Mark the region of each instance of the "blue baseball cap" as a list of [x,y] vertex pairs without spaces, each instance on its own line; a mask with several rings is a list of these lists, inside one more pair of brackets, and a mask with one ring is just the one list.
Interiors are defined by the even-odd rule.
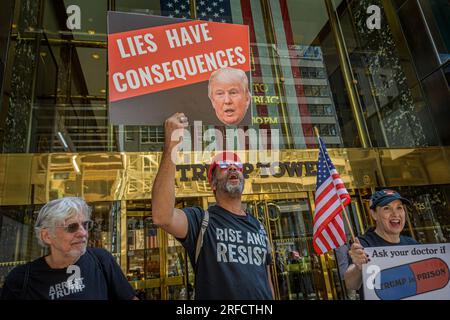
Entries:
[[397,200],[401,200],[404,203],[411,204],[411,201],[403,197],[397,192],[393,190],[388,189],[384,189],[374,193],[371,197],[370,202],[370,209],[374,209],[378,206],[383,206],[388,204],[393,201]]

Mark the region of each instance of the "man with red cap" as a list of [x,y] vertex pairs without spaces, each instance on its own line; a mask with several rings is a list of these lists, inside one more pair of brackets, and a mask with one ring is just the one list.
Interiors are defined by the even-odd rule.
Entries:
[[175,208],[175,192],[174,183],[176,167],[171,157],[180,141],[178,132],[188,126],[187,118],[181,113],[177,113],[165,121],[165,145],[159,169],[153,185],[152,198],[152,213],[154,223],[177,238],[187,250],[195,273],[195,298],[200,300],[209,299],[273,299],[273,289],[269,268],[272,257],[268,237],[261,223],[243,210],[241,198],[244,187],[243,165],[238,156],[231,152],[220,153],[213,158],[208,171],[208,180],[216,199],[216,204],[211,206],[205,211],[199,207],[192,207],[181,209]]

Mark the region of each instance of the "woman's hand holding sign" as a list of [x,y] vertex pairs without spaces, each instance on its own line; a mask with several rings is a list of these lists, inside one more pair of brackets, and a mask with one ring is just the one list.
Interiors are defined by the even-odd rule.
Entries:
[[347,269],[344,276],[345,282],[347,288],[352,290],[356,290],[360,288],[362,281],[362,265],[367,263],[370,260],[359,240],[356,236],[353,244],[352,244],[348,253],[352,261],[352,263]]
[[363,247],[360,243],[359,239],[355,236],[355,241],[351,246],[350,251],[349,249],[349,254],[352,260],[353,264],[360,270],[362,270],[362,264],[364,264],[368,262],[369,261],[368,256],[365,252]]

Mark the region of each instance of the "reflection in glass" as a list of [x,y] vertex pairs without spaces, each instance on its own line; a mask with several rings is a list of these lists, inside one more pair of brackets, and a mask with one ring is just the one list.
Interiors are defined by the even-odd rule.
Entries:
[[405,230],[408,236],[413,236],[418,241],[422,243],[445,243],[450,241],[450,219],[448,213],[450,206],[450,186],[429,186],[427,187],[405,187],[399,188],[399,192],[405,197],[411,200],[413,205],[408,207],[409,219],[412,225],[412,230]]
[[149,279],[159,279],[161,275],[160,272],[160,247],[158,239],[158,230],[156,226],[152,224],[150,218],[138,217],[132,217],[127,219],[127,245],[128,243],[127,258],[128,263],[127,272],[127,277],[129,281],[139,281]]
[[442,64],[446,63],[450,58],[450,5],[448,1],[444,0],[420,0],[420,6],[423,12],[435,46]]
[[[394,35],[401,32],[385,14],[385,10],[392,10],[380,0],[376,1],[335,1],[340,23],[359,93],[363,111],[373,146],[382,147],[411,146],[429,146],[437,143],[435,134],[429,114],[425,105],[423,94],[414,88],[417,79],[415,78],[410,57],[401,49],[407,45],[396,41],[405,41]],[[368,29],[366,23],[367,14],[365,9],[370,5],[377,5],[381,8],[382,20],[381,29]]]
[[184,261],[184,257],[185,251],[181,244],[172,235],[168,234],[167,262],[168,266],[167,273],[167,277],[184,276],[185,270]]
[[39,208],[34,206],[9,206],[0,208],[0,287],[2,286],[8,273],[16,266],[20,265],[44,255],[45,250],[39,246],[34,231],[34,224]]

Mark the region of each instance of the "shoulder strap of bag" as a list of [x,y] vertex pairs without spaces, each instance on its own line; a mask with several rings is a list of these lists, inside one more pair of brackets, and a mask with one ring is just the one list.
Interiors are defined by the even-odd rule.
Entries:
[[198,236],[197,240],[195,256],[195,263],[197,266],[197,262],[203,243],[203,238],[209,223],[209,213],[207,209],[204,214],[203,221],[202,219],[201,229]]
[[21,292],[21,299],[23,300],[25,299],[28,286],[30,271],[31,267],[31,263],[27,263],[24,278],[24,280]]

